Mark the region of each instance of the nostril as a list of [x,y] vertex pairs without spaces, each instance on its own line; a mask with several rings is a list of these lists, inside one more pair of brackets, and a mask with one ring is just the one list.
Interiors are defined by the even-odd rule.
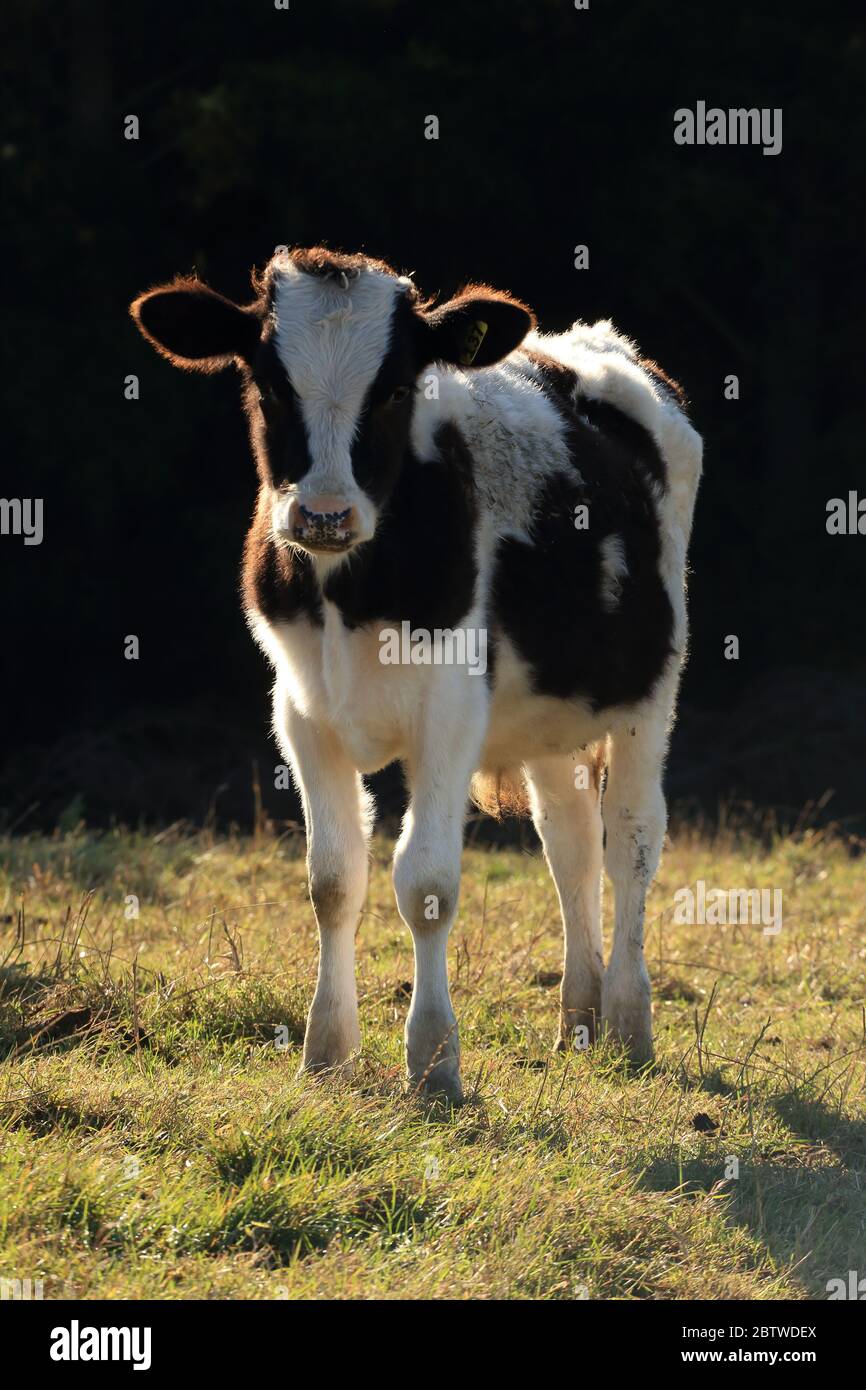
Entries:
[[344,550],[350,547],[356,538],[357,526],[357,513],[354,505],[338,495],[308,495],[304,501],[297,497],[292,499],[288,514],[289,534],[292,540],[312,550]]
[[314,511],[300,503],[299,508],[301,516],[306,524],[318,529],[324,527],[341,527],[347,524],[352,512],[352,508],[348,507],[340,511]]

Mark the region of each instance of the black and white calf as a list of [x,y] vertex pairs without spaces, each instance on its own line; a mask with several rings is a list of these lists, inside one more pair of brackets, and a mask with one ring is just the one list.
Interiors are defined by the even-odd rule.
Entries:
[[[343,1065],[360,1044],[354,968],[355,931],[366,893],[371,804],[361,777],[399,758],[405,765],[411,798],[393,861],[398,910],[414,937],[416,979],[405,1032],[410,1083],[459,1098],[459,1046],[447,980],[446,947],[458,903],[464,818],[469,790],[524,789],[558,892],[566,935],[559,1045],[607,1027],[641,1064],[652,1057],[650,984],[643,951],[645,894],[656,870],[667,822],[661,775],[687,633],[684,585],[687,545],[701,465],[701,441],[686,418],[679,388],[606,322],[542,336],[529,309],[504,293],[473,285],[437,308],[421,300],[412,282],[378,261],[315,249],[279,253],[255,281],[256,300],[242,308],[189,278],[156,288],[136,300],[131,311],[144,336],[177,366],[211,372],[234,362],[240,369],[261,488],[245,552],[244,591],[250,627],[274,666],[274,726],[302,796],[307,828],[310,889],[320,933],[320,970],[306,1030],[304,1064],[310,1071]],[[468,661],[384,662],[384,638],[395,630],[436,635],[456,653],[486,637],[486,671]],[[603,860],[615,889],[615,930],[610,960],[604,966],[600,922]]]

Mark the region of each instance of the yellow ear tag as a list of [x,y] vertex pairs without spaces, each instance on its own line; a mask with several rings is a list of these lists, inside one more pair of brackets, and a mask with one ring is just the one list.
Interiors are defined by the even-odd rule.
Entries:
[[470,366],[474,360],[488,331],[488,324],[481,320],[475,320],[468,330],[464,344],[464,349],[458,360],[460,366]]

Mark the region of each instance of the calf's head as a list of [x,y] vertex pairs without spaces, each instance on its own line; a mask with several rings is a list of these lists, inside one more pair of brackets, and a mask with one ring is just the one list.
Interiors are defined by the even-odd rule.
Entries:
[[422,301],[411,281],[381,262],[317,249],[278,253],[254,282],[257,299],[240,307],[195,279],[181,278],[143,293],[130,307],[140,331],[162,355],[178,367],[212,373],[234,363],[242,373],[252,443],[263,484],[270,490],[274,536],[316,555],[339,555],[370,539],[406,456],[419,377],[425,367],[436,361],[470,370],[494,364],[518,346],[535,321],[530,310],[509,296],[483,286],[468,285],[455,298],[435,308]]

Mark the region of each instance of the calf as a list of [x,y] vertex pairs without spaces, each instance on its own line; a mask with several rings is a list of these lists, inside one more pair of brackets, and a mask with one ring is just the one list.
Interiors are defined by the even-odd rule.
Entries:
[[[645,896],[659,860],[666,824],[661,778],[687,631],[684,586],[687,544],[701,464],[701,442],[686,418],[680,389],[605,321],[545,337],[528,308],[505,293],[474,284],[437,307],[383,262],[319,249],[280,252],[254,280],[255,300],[240,307],[194,279],[179,279],[137,298],[131,313],[146,338],[176,366],[208,372],[238,366],[259,477],[258,503],[245,548],[243,586],[249,625],[274,667],[274,727],[302,798],[307,831],[309,884],[320,936],[319,972],[304,1039],[304,1068],[313,1071],[344,1065],[360,1044],[354,965],[355,932],[366,893],[372,805],[362,778],[398,758],[405,764],[410,798],[392,867],[397,905],[415,943],[415,983],[404,1038],[411,1086],[460,1098],[458,1033],[448,987],[446,946],[458,905],[463,825],[470,786],[484,807],[529,806],[558,894],[566,934],[558,1046],[591,1042],[601,1025],[624,1044],[637,1065],[652,1059],[650,983],[643,948]],[[613,947],[605,969],[600,924],[603,861],[616,891]]]

